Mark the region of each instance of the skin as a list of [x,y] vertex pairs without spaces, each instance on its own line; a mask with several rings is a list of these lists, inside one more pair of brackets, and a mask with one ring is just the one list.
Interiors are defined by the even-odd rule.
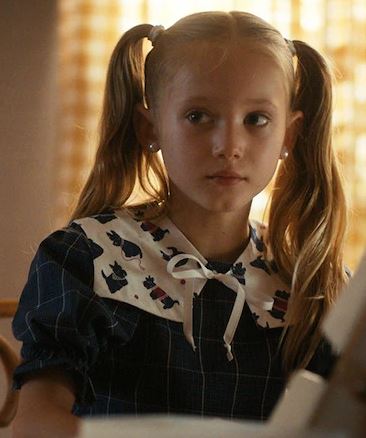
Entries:
[[207,44],[192,51],[191,45],[184,55],[184,63],[169,83],[161,89],[157,107],[150,110],[140,106],[137,130],[141,144],[156,143],[160,146],[170,182],[169,217],[206,259],[234,262],[241,253],[248,241],[248,221],[252,198],[268,185],[284,152],[291,149],[302,112],[289,112],[289,100],[285,87],[283,73],[273,60],[256,50],[249,50],[244,44],[234,44],[227,48],[226,57],[222,57],[222,48]]
[[[288,97],[285,90],[283,74],[275,64],[257,51],[249,51],[247,47],[237,44],[231,45],[222,59],[222,49],[212,45],[200,46],[197,42],[195,47],[190,46],[178,71],[160,93],[157,106],[150,111],[140,105],[136,107],[135,128],[140,144],[147,146],[156,141],[161,149],[170,180],[171,195],[168,208],[170,218],[206,259],[233,262],[244,249],[248,241],[248,217],[253,197],[265,188],[274,174],[278,161],[285,150],[290,151],[296,135],[298,123],[302,116],[301,112],[289,113]],[[50,370],[30,377],[21,390],[17,415],[13,423],[13,438],[76,437],[80,426],[80,420],[70,413],[75,400],[74,389],[70,381],[62,371]]]
[[69,438],[76,437],[79,431],[80,425],[80,419],[70,413],[75,400],[74,389],[72,383],[61,370],[54,369],[41,372],[29,377],[27,382],[21,388],[17,414],[12,424],[13,438]]

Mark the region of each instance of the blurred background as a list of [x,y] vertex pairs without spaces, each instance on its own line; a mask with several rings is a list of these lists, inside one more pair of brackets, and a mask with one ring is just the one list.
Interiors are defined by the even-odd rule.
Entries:
[[[61,224],[65,222],[71,206],[89,171],[95,152],[95,136],[103,91],[106,68],[110,54],[122,32],[139,23],[162,24],[167,27],[183,16],[193,12],[207,10],[245,10],[258,15],[275,25],[288,38],[307,41],[325,55],[334,67],[337,79],[335,105],[335,144],[344,167],[349,202],[353,213],[346,259],[352,269],[356,266],[366,240],[366,2],[362,0],[221,0],[172,2],[167,0],[136,0],[72,1],[64,0],[59,3],[59,108],[58,127],[61,131],[58,138],[56,180],[57,191],[55,216]],[[260,219],[266,203],[267,193],[258,196],[254,204],[253,215]]]
[[[168,26],[181,17],[192,12],[206,10],[244,10],[257,14],[273,24],[288,38],[305,40],[326,56],[334,66],[337,78],[335,94],[335,145],[343,165],[347,194],[351,211],[351,221],[347,244],[346,261],[352,269],[356,267],[366,242],[366,4],[363,0],[210,0],[175,2],[168,0],[62,0],[58,1],[40,0],[0,0],[0,23],[1,64],[0,79],[1,100],[0,105],[1,147],[0,173],[1,207],[1,296],[18,295],[25,280],[29,263],[40,240],[53,230],[65,224],[80,189],[88,173],[93,160],[107,64],[114,45],[125,30],[139,23],[146,22]],[[255,199],[253,215],[260,219],[266,202],[266,192]]]
[[[366,0],[186,0],[179,2],[168,0],[0,0],[0,129],[0,188],[1,204],[0,227],[0,276],[1,280],[0,297],[18,297],[25,281],[30,262],[39,243],[50,232],[66,223],[72,207],[93,161],[106,69],[112,49],[123,32],[134,25],[144,22],[168,26],[185,14],[206,10],[245,10],[258,15],[275,25],[288,38],[306,40],[328,58],[336,70],[337,81],[335,93],[335,146],[342,162],[351,214],[351,220],[346,249],[346,261],[352,270],[356,268],[366,243]],[[261,220],[267,196],[263,193],[255,199],[253,216]],[[10,323],[1,322],[0,332],[10,337]]]

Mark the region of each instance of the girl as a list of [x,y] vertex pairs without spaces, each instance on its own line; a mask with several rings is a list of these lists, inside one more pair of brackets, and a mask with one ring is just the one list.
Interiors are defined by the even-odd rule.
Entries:
[[[256,16],[240,12],[208,12],[187,16],[165,31],[161,26],[139,25],[125,33],[114,50],[108,72],[97,159],[68,226],[43,240],[36,256],[14,320],[14,335],[23,342],[23,361],[14,374],[16,388],[22,387],[15,431],[56,436],[75,435],[78,425],[77,417],[91,415],[159,413],[178,413],[261,420],[267,419],[293,369],[304,367],[326,376],[334,362],[330,346],[321,338],[319,324],[345,282],[342,253],[345,225],[345,201],[331,140],[331,76],[322,56],[302,41],[286,41],[277,30]],[[269,184],[278,166],[271,196],[268,228],[249,219],[251,200]],[[136,187],[148,198],[143,205],[130,206]],[[144,61],[143,38],[149,38],[153,47]]]

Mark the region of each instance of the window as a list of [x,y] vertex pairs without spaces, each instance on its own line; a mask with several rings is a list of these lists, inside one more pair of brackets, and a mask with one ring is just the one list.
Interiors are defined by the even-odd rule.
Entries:
[[[101,2],[94,0],[64,0],[60,3],[60,131],[61,135],[58,160],[61,164],[57,180],[59,195],[56,213],[63,225],[91,166],[95,150],[95,138],[102,98],[105,74],[109,57],[121,33],[136,24],[147,22],[168,26],[184,15],[202,10],[245,10],[258,15],[275,25],[285,37],[304,40],[326,55],[336,68],[337,76],[334,122],[335,130],[335,145],[343,165],[347,192],[352,213],[346,258],[351,268],[355,268],[366,244],[366,58],[366,2],[362,0],[213,0],[174,2],[167,0],[108,0]],[[266,200],[266,193],[258,196],[254,204],[254,215],[260,219]]]

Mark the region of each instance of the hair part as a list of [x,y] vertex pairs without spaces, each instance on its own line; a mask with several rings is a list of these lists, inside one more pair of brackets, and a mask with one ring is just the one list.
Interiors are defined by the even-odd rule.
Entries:
[[294,74],[291,53],[282,35],[272,26],[257,16],[243,12],[233,11],[231,12],[201,12],[184,17],[159,35],[152,50],[148,53],[145,65],[145,76],[146,80],[145,91],[148,106],[155,108],[158,104],[160,90],[171,81],[178,69],[184,62],[186,55],[192,53],[191,46],[195,44],[195,52],[199,46],[206,48],[212,44],[223,49],[223,55],[217,60],[218,65],[224,60],[229,47],[234,44],[242,42],[248,47],[252,47],[256,50],[268,55],[275,60],[284,73],[286,78],[284,82],[289,94],[293,88]]

